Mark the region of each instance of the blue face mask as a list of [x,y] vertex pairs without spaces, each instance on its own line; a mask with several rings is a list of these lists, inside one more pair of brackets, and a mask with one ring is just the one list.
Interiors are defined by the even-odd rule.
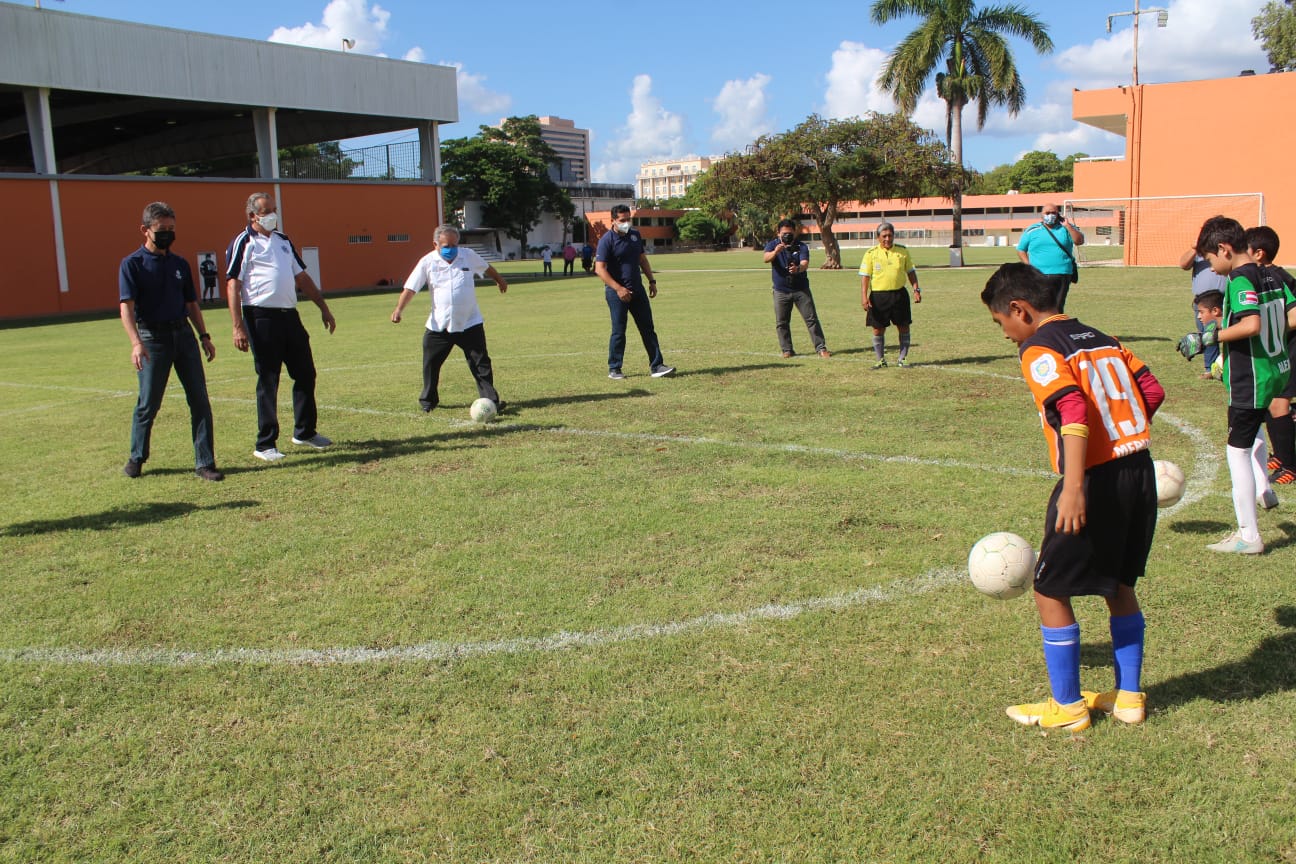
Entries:
[[441,246],[438,250],[442,258],[447,262],[452,262],[456,257],[458,252],[458,248],[454,246]]
[[1050,213],[1043,216],[1043,221],[1046,226],[1052,227],[1059,224],[1059,215],[1054,213]]

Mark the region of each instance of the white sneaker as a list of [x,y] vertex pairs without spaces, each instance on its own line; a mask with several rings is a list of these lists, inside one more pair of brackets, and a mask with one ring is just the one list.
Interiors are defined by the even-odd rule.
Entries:
[[1223,553],[1248,554],[1253,555],[1263,553],[1265,547],[1259,538],[1254,541],[1245,541],[1240,532],[1234,532],[1217,543],[1209,544],[1206,548],[1211,551]]
[[1272,488],[1265,490],[1256,502],[1261,505],[1266,510],[1270,510],[1275,508],[1280,504],[1276,494]]
[[276,448],[271,448],[263,450],[254,450],[254,456],[259,459],[266,462],[271,463],[279,461],[285,458],[285,455]]
[[322,450],[327,448],[333,444],[332,440],[320,434],[317,434],[308,439],[301,439],[294,437],[290,440],[296,445],[301,445],[310,447],[318,450]]

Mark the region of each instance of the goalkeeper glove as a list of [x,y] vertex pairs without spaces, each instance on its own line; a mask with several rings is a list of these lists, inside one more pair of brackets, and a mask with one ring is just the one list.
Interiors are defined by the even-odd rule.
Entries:
[[1180,340],[1177,347],[1179,353],[1189,360],[1202,353],[1204,347],[1218,344],[1218,329],[1216,324],[1212,323],[1206,327],[1202,333],[1189,333]]

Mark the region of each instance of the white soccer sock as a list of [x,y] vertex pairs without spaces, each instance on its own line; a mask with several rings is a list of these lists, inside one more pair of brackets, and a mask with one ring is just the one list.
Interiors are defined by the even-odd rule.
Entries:
[[1251,453],[1251,465],[1257,491],[1257,498],[1271,489],[1267,467],[1268,453],[1265,438],[1258,434]]
[[1230,446],[1225,447],[1231,481],[1234,506],[1240,533],[1244,541],[1253,542],[1259,539],[1256,500],[1257,493],[1252,461],[1253,450]]

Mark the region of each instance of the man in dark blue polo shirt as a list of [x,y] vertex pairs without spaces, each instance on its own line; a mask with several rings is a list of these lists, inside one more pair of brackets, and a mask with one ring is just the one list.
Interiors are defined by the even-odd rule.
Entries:
[[[613,229],[600,238],[595,257],[594,272],[605,284],[605,298],[611,314],[611,333],[608,358],[609,378],[616,380],[625,379],[622,368],[626,337],[627,316],[633,317],[649,359],[651,376],[657,378],[673,375],[676,369],[665,364],[654,327],[650,301],[658,292],[640,233],[633,228],[630,208],[623,204],[612,208]],[[648,277],[648,288],[644,289],[641,272]]]
[[[122,471],[127,477],[137,478],[149,456],[150,435],[173,366],[184,389],[189,407],[197,476],[208,481],[223,481],[224,475],[216,468],[213,447],[213,421],[199,346],[209,362],[215,357],[215,346],[206,330],[188,261],[168,251],[175,238],[175,213],[165,202],[153,202],[144,209],[141,228],[145,244],[123,260],[119,272],[120,317],[132,345],[131,361],[138,374],[139,395],[133,418],[129,458]],[[200,333],[196,341],[190,322]]]

